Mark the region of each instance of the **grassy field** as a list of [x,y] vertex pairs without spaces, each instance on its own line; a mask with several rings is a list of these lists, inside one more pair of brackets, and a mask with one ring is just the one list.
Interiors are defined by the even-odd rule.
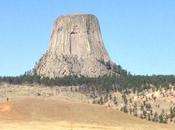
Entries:
[[0,103],[0,130],[156,130],[154,129],[161,130],[175,130],[175,125],[167,125],[154,123],[139,119],[120,112],[119,111],[102,106],[96,105],[86,104],[70,101],[62,97],[53,97],[49,98],[39,97],[19,97],[21,98],[16,98],[8,102],[4,101],[4,103]]

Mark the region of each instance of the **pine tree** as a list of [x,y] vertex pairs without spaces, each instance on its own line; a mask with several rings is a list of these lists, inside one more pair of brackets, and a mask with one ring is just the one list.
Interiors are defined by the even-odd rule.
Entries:
[[159,121],[159,117],[157,112],[155,112],[154,115],[153,120],[154,122],[158,122]]

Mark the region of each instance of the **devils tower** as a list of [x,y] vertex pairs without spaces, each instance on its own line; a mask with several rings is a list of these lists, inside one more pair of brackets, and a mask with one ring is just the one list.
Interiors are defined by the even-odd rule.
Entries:
[[58,17],[55,22],[52,32],[48,51],[43,56],[38,63],[35,68],[36,74],[42,76],[53,78],[58,77],[62,77],[70,75],[81,75],[91,77],[97,77],[103,75],[112,73],[112,63],[108,54],[105,48],[102,38],[99,24],[98,20],[95,15],[87,14],[74,14],[72,15],[67,15]]

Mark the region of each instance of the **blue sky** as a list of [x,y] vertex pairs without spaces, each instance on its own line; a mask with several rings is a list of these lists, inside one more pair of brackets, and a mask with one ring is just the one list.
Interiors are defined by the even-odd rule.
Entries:
[[95,0],[91,1],[87,0],[76,0],[74,1],[58,0],[2,0],[0,2],[0,75],[17,75],[22,74],[33,67],[35,63],[47,50],[53,23],[57,16],[72,13],[88,13],[95,14],[99,19],[104,42],[107,49],[112,60],[134,74],[175,74],[175,0],[107,0]]

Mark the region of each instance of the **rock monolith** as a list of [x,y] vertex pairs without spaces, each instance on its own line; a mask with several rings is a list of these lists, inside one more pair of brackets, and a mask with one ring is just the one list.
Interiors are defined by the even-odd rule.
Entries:
[[75,14],[71,15],[67,15],[58,17],[55,22],[52,32],[48,51],[43,56],[35,67],[35,73],[38,75],[53,78],[58,77],[62,77],[71,75],[75,75],[79,76],[81,75],[91,77],[96,77],[112,73],[112,63],[108,54],[105,48],[102,38],[99,24],[98,20],[95,15],[87,14]]

